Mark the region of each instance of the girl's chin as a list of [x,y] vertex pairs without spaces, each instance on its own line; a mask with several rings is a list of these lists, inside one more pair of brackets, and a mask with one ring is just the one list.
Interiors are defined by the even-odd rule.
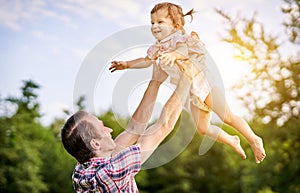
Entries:
[[159,34],[155,34],[153,35],[155,39],[160,40],[162,40],[163,39],[161,35]]

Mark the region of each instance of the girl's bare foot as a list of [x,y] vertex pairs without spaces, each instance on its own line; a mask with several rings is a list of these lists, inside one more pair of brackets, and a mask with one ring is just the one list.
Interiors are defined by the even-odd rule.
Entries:
[[266,156],[265,150],[263,146],[263,140],[259,137],[257,136],[251,144],[250,142],[250,145],[254,154],[255,158],[257,164],[261,163]]
[[238,136],[232,136],[232,142],[231,147],[244,159],[246,159],[246,155],[243,149],[240,144],[240,140]]

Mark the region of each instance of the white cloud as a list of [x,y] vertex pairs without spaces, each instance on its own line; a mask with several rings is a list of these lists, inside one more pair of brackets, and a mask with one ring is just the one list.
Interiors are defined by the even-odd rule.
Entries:
[[6,0],[1,2],[0,11],[0,25],[7,27],[15,31],[18,31],[24,28],[24,25],[28,22],[33,22],[33,21],[51,18],[54,19],[59,20],[66,23],[70,22],[70,18],[65,15],[61,14],[56,10],[50,9],[49,8],[50,5],[46,2],[42,0],[32,0],[28,1],[18,0]]
[[[159,1],[146,2],[148,1],[120,0],[109,1],[103,0],[70,0],[54,1],[32,0],[28,1],[20,0],[6,0],[1,1],[0,10],[0,24],[14,30],[21,30],[25,22],[32,22],[32,20],[52,19],[61,21],[72,26],[71,21],[75,22],[72,16],[76,15],[82,18],[88,19],[98,17],[100,19],[104,19],[120,26],[125,26],[127,27],[133,25],[148,24],[149,10]],[[174,2],[183,6],[185,12],[192,8],[194,8],[205,16],[210,17],[217,15],[212,13],[214,7],[218,6],[227,10],[251,10],[255,7],[267,6],[262,0],[236,2],[235,0],[227,0],[221,3],[217,0],[203,1],[194,0],[189,2]]]
[[13,4],[13,3],[6,1],[2,2],[1,5],[0,10],[1,8],[0,15],[0,24],[10,28],[10,29],[15,30],[20,30],[21,28],[20,24],[18,22],[20,13],[21,13],[19,6]]
[[137,25],[136,20],[138,21],[144,17],[139,17],[140,15],[144,15],[141,10],[143,7],[140,2],[129,0],[124,1],[120,0],[111,1],[97,0],[66,0],[58,2],[49,2],[41,0],[33,0],[29,1],[17,0],[6,0],[1,2],[0,11],[0,25],[1,25],[16,31],[22,30],[27,22],[31,23],[37,21],[43,21],[43,19],[52,19],[57,20],[74,27],[72,19],[73,14],[81,18],[88,19],[98,17],[119,25],[126,26],[134,24]]
[[59,8],[79,15],[84,18],[99,17],[112,22],[119,25],[127,26],[135,23],[131,21],[135,21],[141,19],[137,16],[144,15],[141,11],[141,2],[130,0],[123,1],[123,0],[106,1],[104,0],[98,1],[100,0],[88,0],[84,1],[80,0],[66,0],[68,1],[61,2],[57,4]]

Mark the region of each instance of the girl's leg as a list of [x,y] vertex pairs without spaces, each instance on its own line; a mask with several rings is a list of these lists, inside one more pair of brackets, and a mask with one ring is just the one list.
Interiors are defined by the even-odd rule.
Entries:
[[[227,133],[220,128],[214,125],[210,125],[210,113],[199,109],[191,103],[191,113],[194,120],[197,126],[197,129],[200,134],[208,136],[218,141],[226,144],[233,148],[241,157],[245,159],[246,155],[244,151],[240,145],[240,140],[238,136],[232,136]],[[201,144],[200,150],[200,154],[204,154],[208,149],[204,148],[204,152],[201,153],[201,146],[206,144]],[[203,140],[202,143],[204,142]]]
[[208,98],[205,102],[225,123],[233,127],[234,128],[244,136],[250,145],[253,151],[256,161],[256,163],[260,163],[265,157],[266,156],[265,151],[263,146],[263,142],[261,138],[255,134],[246,121],[240,117],[232,113],[226,101],[225,97],[222,93],[218,88],[213,88],[211,94],[210,99]]

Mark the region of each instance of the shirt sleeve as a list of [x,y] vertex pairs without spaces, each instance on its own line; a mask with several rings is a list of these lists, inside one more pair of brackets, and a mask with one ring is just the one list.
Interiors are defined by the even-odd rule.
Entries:
[[131,146],[130,146],[113,157],[111,159],[111,172],[112,176],[111,176],[114,181],[121,184],[119,185],[120,187],[125,184],[133,178],[139,171],[141,167],[141,154],[139,146],[135,145]]

